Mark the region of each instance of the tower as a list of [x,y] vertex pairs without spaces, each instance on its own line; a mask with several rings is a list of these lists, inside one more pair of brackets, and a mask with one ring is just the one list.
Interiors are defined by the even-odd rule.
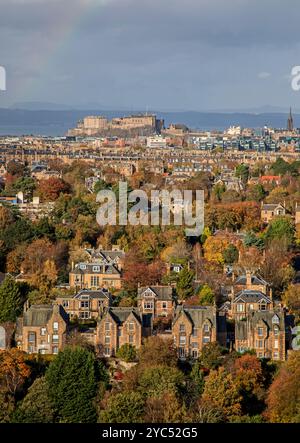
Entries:
[[289,132],[293,131],[294,127],[293,122],[292,110],[290,107],[290,112],[287,123],[287,129]]

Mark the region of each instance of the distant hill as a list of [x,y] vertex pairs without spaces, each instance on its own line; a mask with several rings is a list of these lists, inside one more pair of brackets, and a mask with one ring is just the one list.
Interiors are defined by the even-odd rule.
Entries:
[[[75,127],[78,121],[87,115],[103,115],[109,118],[133,114],[129,111],[111,110],[113,111],[95,109],[87,110],[37,110],[15,109],[0,108],[0,134],[11,135],[31,134],[38,135],[65,135],[68,129]],[[261,128],[265,125],[278,128],[285,128],[287,120],[287,113],[257,113],[203,112],[172,112],[150,111],[155,113],[160,118],[164,119],[167,127],[171,123],[182,123],[191,128],[211,130],[216,129],[223,130],[233,125],[239,125],[243,127]],[[294,122],[296,127],[300,127],[300,114],[294,114]]]

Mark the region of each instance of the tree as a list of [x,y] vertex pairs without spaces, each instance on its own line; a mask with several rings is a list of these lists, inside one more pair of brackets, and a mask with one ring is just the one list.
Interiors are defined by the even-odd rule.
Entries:
[[246,185],[248,181],[249,177],[249,166],[245,164],[242,163],[236,167],[235,175],[240,178],[243,184]]
[[223,359],[224,354],[228,352],[225,348],[221,347],[217,342],[213,342],[205,345],[202,350],[200,358],[200,363],[201,361],[202,366],[208,369],[214,369],[218,368],[221,364]]
[[63,352],[62,350],[50,365],[46,372],[46,380],[48,384],[50,398],[53,402],[57,421],[68,423],[87,423],[96,421],[96,412],[94,402],[97,390],[96,369],[95,355],[87,350],[79,347],[75,348],[66,347]]
[[177,355],[172,340],[166,340],[156,336],[153,336],[146,339],[141,348],[139,349],[138,354],[140,365],[147,366],[155,365],[160,365],[174,367],[177,365]]
[[198,296],[199,304],[204,306],[209,305],[213,305],[215,300],[215,298],[213,290],[206,284],[204,284],[201,288],[199,292],[199,298]]
[[283,300],[286,305],[292,312],[296,314],[297,319],[299,320],[300,316],[300,284],[290,284],[286,290],[283,295]]
[[300,411],[299,407],[300,401],[300,355],[299,351],[293,351],[288,360],[283,364],[268,391],[266,416],[270,422],[281,423],[299,423],[300,417]]
[[2,230],[4,229],[14,221],[14,217],[12,211],[8,208],[4,206],[0,206],[0,230]]
[[155,397],[148,397],[146,401],[145,408],[144,422],[148,423],[186,423],[188,418],[186,410],[184,406],[182,406],[180,402],[174,393],[170,392],[164,392],[161,396]]
[[197,397],[198,396],[199,396],[203,393],[205,382],[203,369],[199,361],[196,361],[193,365],[190,375],[191,380],[193,381]]
[[15,321],[17,317],[22,311],[23,302],[21,292],[18,284],[14,280],[11,276],[7,276],[4,281],[0,287],[0,322]]
[[117,357],[125,361],[126,362],[132,362],[136,360],[136,348],[132,345],[126,343],[119,348],[116,353]]
[[229,245],[228,239],[217,237],[212,236],[207,238],[203,246],[204,250],[204,256],[206,260],[216,262],[222,264],[224,263],[224,259],[223,254],[224,251]]
[[232,265],[232,264],[237,262],[239,258],[239,252],[237,248],[233,244],[229,244],[229,246],[223,251],[223,255],[224,263],[227,264]]
[[285,239],[288,243],[288,245],[290,245],[294,242],[295,234],[295,229],[293,224],[291,220],[287,217],[279,217],[272,220],[269,225],[266,232],[266,240],[268,241],[276,239],[280,239],[278,240]]
[[194,272],[190,270],[189,270],[187,266],[185,266],[180,272],[178,275],[177,285],[176,287],[178,295],[180,299],[184,300],[192,296],[194,292],[193,281],[194,283]]
[[15,396],[17,392],[19,392],[30,375],[31,371],[30,367],[26,361],[26,357],[27,357],[25,353],[16,348],[11,349],[0,352],[0,383],[5,390],[7,392]]
[[54,420],[54,407],[48,393],[48,385],[44,376],[36,379],[29,389],[27,394],[22,401],[15,412],[13,422],[20,423],[52,423]]
[[141,373],[139,379],[139,389],[147,396],[154,397],[158,397],[162,396],[164,392],[172,392],[178,395],[183,388],[184,380],[184,376],[182,372],[176,368],[167,366],[160,365],[156,366],[146,367]]
[[143,419],[145,402],[144,398],[142,394],[137,392],[125,392],[121,393],[111,394],[108,398],[104,400],[103,405],[103,409],[100,411],[99,418],[100,423],[142,423]]
[[211,403],[211,406],[222,411],[225,420],[227,420],[232,416],[239,415],[241,411],[241,403],[242,398],[239,393],[239,390],[231,374],[227,374],[224,368],[220,367],[218,370],[214,370],[210,372],[209,376],[206,378],[204,390],[202,397],[202,400]]
[[48,179],[42,179],[39,183],[37,188],[37,192],[43,201],[54,201],[58,198],[61,193],[65,193],[69,191],[69,186],[64,181],[60,179],[55,177],[52,177]]

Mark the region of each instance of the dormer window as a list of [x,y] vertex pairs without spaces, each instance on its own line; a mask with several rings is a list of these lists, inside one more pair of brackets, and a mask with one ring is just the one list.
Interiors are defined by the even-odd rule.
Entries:
[[279,317],[276,315],[275,314],[272,318],[272,324],[279,324]]
[[279,334],[279,330],[278,326],[274,326],[273,333],[274,331],[274,336],[278,336]]
[[267,307],[265,303],[261,303],[260,306],[260,311],[266,311],[267,309]]
[[81,270],[86,270],[86,264],[80,264],[79,266]]
[[100,266],[93,266],[93,272],[100,272]]
[[133,322],[129,322],[131,323],[128,323],[128,327],[129,331],[134,331],[134,326],[135,326]]
[[244,304],[243,303],[239,303],[238,305],[237,303],[237,312],[244,312]]
[[210,325],[206,323],[205,325],[204,323],[204,329],[203,327],[204,333],[209,333],[210,331]]
[[184,324],[180,324],[179,328],[180,332],[185,332],[185,325]]

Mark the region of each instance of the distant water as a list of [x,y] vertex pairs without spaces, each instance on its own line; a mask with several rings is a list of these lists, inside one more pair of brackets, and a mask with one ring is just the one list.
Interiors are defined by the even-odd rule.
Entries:
[[[130,112],[118,111],[101,111],[97,110],[83,111],[38,111],[2,109],[0,111],[0,135],[38,135],[61,136],[65,135],[68,129],[75,127],[78,121],[88,115],[101,115],[106,116],[109,120],[113,117],[119,117],[132,114]],[[285,128],[287,123],[287,114],[281,113],[268,113],[262,114],[240,113],[190,112],[158,112],[152,111],[160,118],[165,120],[165,127],[172,123],[181,123],[191,128],[196,128],[202,130],[223,130],[233,125],[238,126],[256,128],[261,128],[265,125],[276,128]],[[294,115],[294,123],[296,127],[300,127],[300,114]]]

